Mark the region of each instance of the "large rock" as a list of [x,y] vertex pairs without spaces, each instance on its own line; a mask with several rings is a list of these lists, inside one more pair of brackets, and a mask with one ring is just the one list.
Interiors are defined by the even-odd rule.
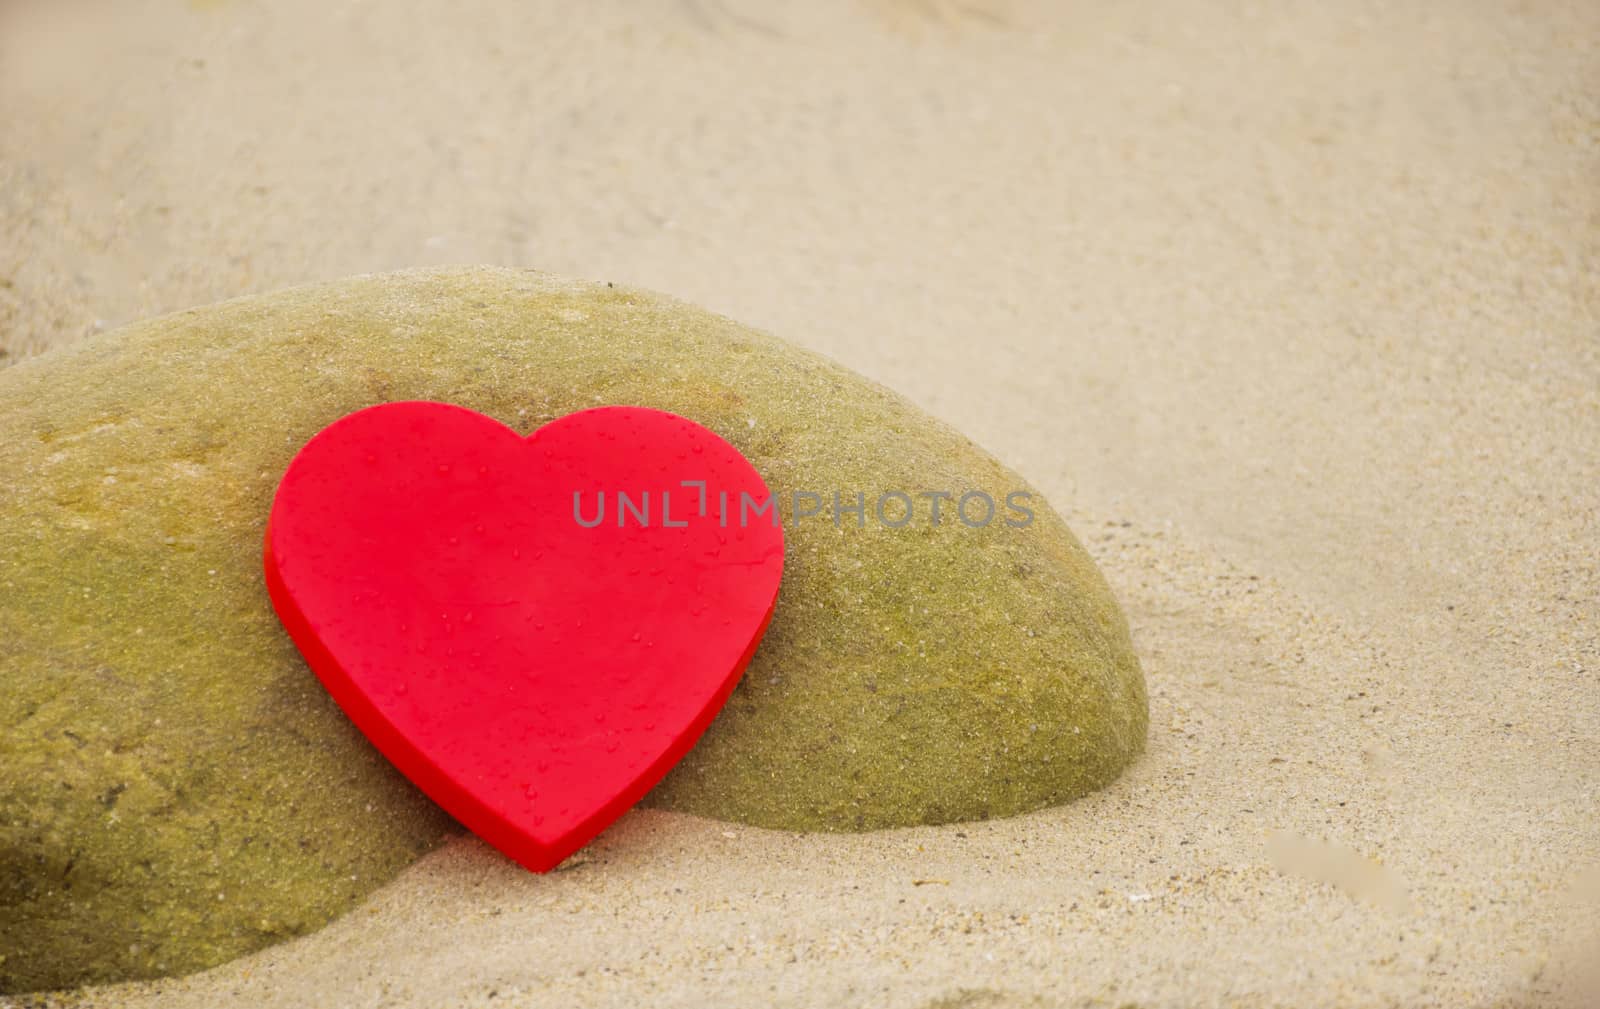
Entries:
[[[569,283],[532,273],[477,269],[371,276],[196,309],[103,335],[0,371],[0,954],[0,992],[195,970],[324,923],[432,845],[451,825],[356,733],[301,661],[271,610],[261,578],[262,527],[277,480],[299,445],[341,414],[381,401],[421,398],[460,402],[523,430],[600,402],[650,405],[698,419],[743,449],[777,492],[860,493],[984,490],[998,499],[1027,485],[960,435],[842,368],[702,310],[636,291]],[[1006,815],[1070,799],[1110,781],[1144,746],[1147,695],[1122,615],[1092,561],[1037,496],[1032,525],[964,525],[948,501],[936,527],[919,497],[916,520],[900,528],[819,516],[790,523],[784,584],[774,622],[743,682],[701,743],[647,800],[657,806],[777,828],[855,830]]]

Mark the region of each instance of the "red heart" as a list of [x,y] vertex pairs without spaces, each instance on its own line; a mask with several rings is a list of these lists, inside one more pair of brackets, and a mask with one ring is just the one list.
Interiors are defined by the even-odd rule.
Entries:
[[[356,725],[402,772],[467,827],[527,868],[544,872],[581,847],[646,793],[692,747],[731,692],[770,620],[783,568],[783,535],[775,511],[755,512],[769,495],[760,475],[735,448],[706,428],[667,412],[604,406],[558,418],[524,438],[493,419],[457,406],[426,401],[379,405],[343,417],[314,436],[293,459],[276,493],[265,537],[266,582],[276,611],[310,666]],[[590,527],[603,496],[604,520]]]

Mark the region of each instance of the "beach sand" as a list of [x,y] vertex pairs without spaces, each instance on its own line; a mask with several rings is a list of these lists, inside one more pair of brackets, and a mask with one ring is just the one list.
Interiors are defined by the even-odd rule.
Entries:
[[104,326],[302,281],[432,263],[498,263],[652,287],[830,354],[962,429],[1041,488],[1084,539],[1127,608],[1152,693],[1149,753],[1110,789],[1068,806],[1008,820],[860,835],[792,835],[657,812],[630,813],[562,871],[534,877],[467,837],[448,844],[326,930],[188,978],[92,990],[94,1005],[1123,1007],[1596,1005],[1600,863],[1600,4],[1054,4],[999,0],[855,0],[783,5],[727,0],[561,6],[524,0],[366,2],[125,0],[113,9],[22,0],[0,8],[0,352],[12,361]]

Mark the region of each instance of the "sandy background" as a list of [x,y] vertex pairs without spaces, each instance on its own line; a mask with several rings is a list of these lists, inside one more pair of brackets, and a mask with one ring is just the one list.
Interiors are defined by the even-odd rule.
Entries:
[[802,1006],[839,1007],[1581,1005],[1600,889],[1600,4],[1032,3],[997,0],[851,0],[785,5],[729,0],[561,5],[528,1],[126,0],[115,5],[0,0],[0,352],[13,360],[104,326],[294,282],[421,264],[489,261],[640,285],[692,300],[834,356],[962,428],[1037,484],[1073,522],[1127,605],[1153,694],[1150,754],[1113,788],[1077,804],[1013,820],[860,836],[791,836],[662,813],[631,813],[567,870],[535,878],[469,839],[429,857],[326,931],[184,980],[98,990],[95,1004],[147,1006]]

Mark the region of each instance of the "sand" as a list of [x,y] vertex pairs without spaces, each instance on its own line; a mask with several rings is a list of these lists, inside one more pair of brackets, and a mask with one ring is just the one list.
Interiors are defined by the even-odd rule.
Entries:
[[1600,876],[1600,8],[1592,4],[1302,5],[875,0],[782,5],[733,0],[585,5],[581,19],[532,0],[362,2],[126,0],[110,10],[25,0],[0,8],[0,351],[11,361],[107,325],[306,280],[436,262],[495,262],[656,288],[776,332],[884,382],[967,432],[1038,485],[1081,533],[1127,607],[1153,696],[1150,753],[1112,788],[1075,804],[1011,820],[853,836],[795,836],[656,812],[630,813],[567,869],[536,878],[471,839],[453,841],[327,930],[189,978],[94,990],[94,1005],[629,1006],[1580,1006],[1593,1003]]

